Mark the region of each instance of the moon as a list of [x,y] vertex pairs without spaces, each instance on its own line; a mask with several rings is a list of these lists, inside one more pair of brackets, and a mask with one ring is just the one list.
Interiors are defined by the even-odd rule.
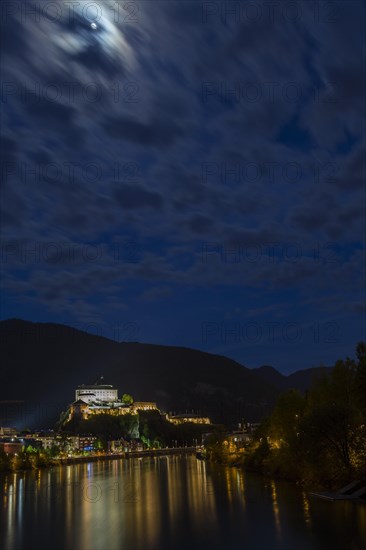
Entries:
[[98,28],[96,23],[92,22],[91,25],[90,25],[93,30],[96,30]]

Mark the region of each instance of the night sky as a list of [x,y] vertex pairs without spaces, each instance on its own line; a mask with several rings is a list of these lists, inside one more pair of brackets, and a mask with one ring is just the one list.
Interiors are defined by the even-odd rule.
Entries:
[[185,1],[103,2],[22,1],[2,2],[1,110],[2,114],[2,235],[1,246],[2,292],[1,317],[67,324],[114,339],[191,347],[232,357],[251,368],[270,363],[284,373],[313,366],[333,364],[337,358],[353,355],[356,343],[365,337],[365,5],[364,1],[317,2],[214,2]]

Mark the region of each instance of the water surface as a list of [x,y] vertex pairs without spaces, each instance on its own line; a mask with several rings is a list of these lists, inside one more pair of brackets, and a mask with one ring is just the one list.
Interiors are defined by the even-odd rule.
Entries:
[[79,464],[31,472],[1,475],[0,547],[4,550],[50,549],[81,550],[144,550],[205,549],[321,550],[334,549],[357,550],[366,549],[366,505],[349,502],[328,502],[311,497],[293,484],[273,481],[235,469],[199,461],[193,456],[183,457],[172,456]]

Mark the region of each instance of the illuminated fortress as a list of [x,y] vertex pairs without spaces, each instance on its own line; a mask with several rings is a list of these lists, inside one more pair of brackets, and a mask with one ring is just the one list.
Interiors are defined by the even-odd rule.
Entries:
[[127,403],[118,398],[118,389],[111,385],[105,384],[102,375],[94,384],[88,385],[81,384],[75,391],[75,401],[70,405],[69,414],[69,420],[74,417],[86,419],[93,415],[100,414],[107,414],[117,416],[128,414],[137,415],[139,411],[157,411],[169,421],[175,424],[180,424],[189,422],[203,424],[212,424],[209,418],[193,414],[179,415],[171,415],[161,412],[155,402],[135,402]]
[[103,384],[103,376],[92,385],[82,385],[77,388],[75,392],[75,400],[77,401],[80,399],[86,403],[101,402],[105,403],[118,402],[118,389],[110,385]]

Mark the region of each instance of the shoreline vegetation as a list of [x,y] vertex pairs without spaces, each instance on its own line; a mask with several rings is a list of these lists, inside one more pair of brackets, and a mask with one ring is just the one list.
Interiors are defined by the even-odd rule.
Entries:
[[204,458],[219,463],[241,467],[248,471],[259,473],[272,478],[292,481],[306,488],[334,490],[357,479],[366,479],[366,343],[360,342],[356,349],[356,360],[348,358],[337,361],[330,375],[314,381],[311,388],[303,395],[296,390],[291,389],[281,394],[271,415],[261,423],[249,445],[239,451],[226,439],[224,431],[216,430],[206,443]]

